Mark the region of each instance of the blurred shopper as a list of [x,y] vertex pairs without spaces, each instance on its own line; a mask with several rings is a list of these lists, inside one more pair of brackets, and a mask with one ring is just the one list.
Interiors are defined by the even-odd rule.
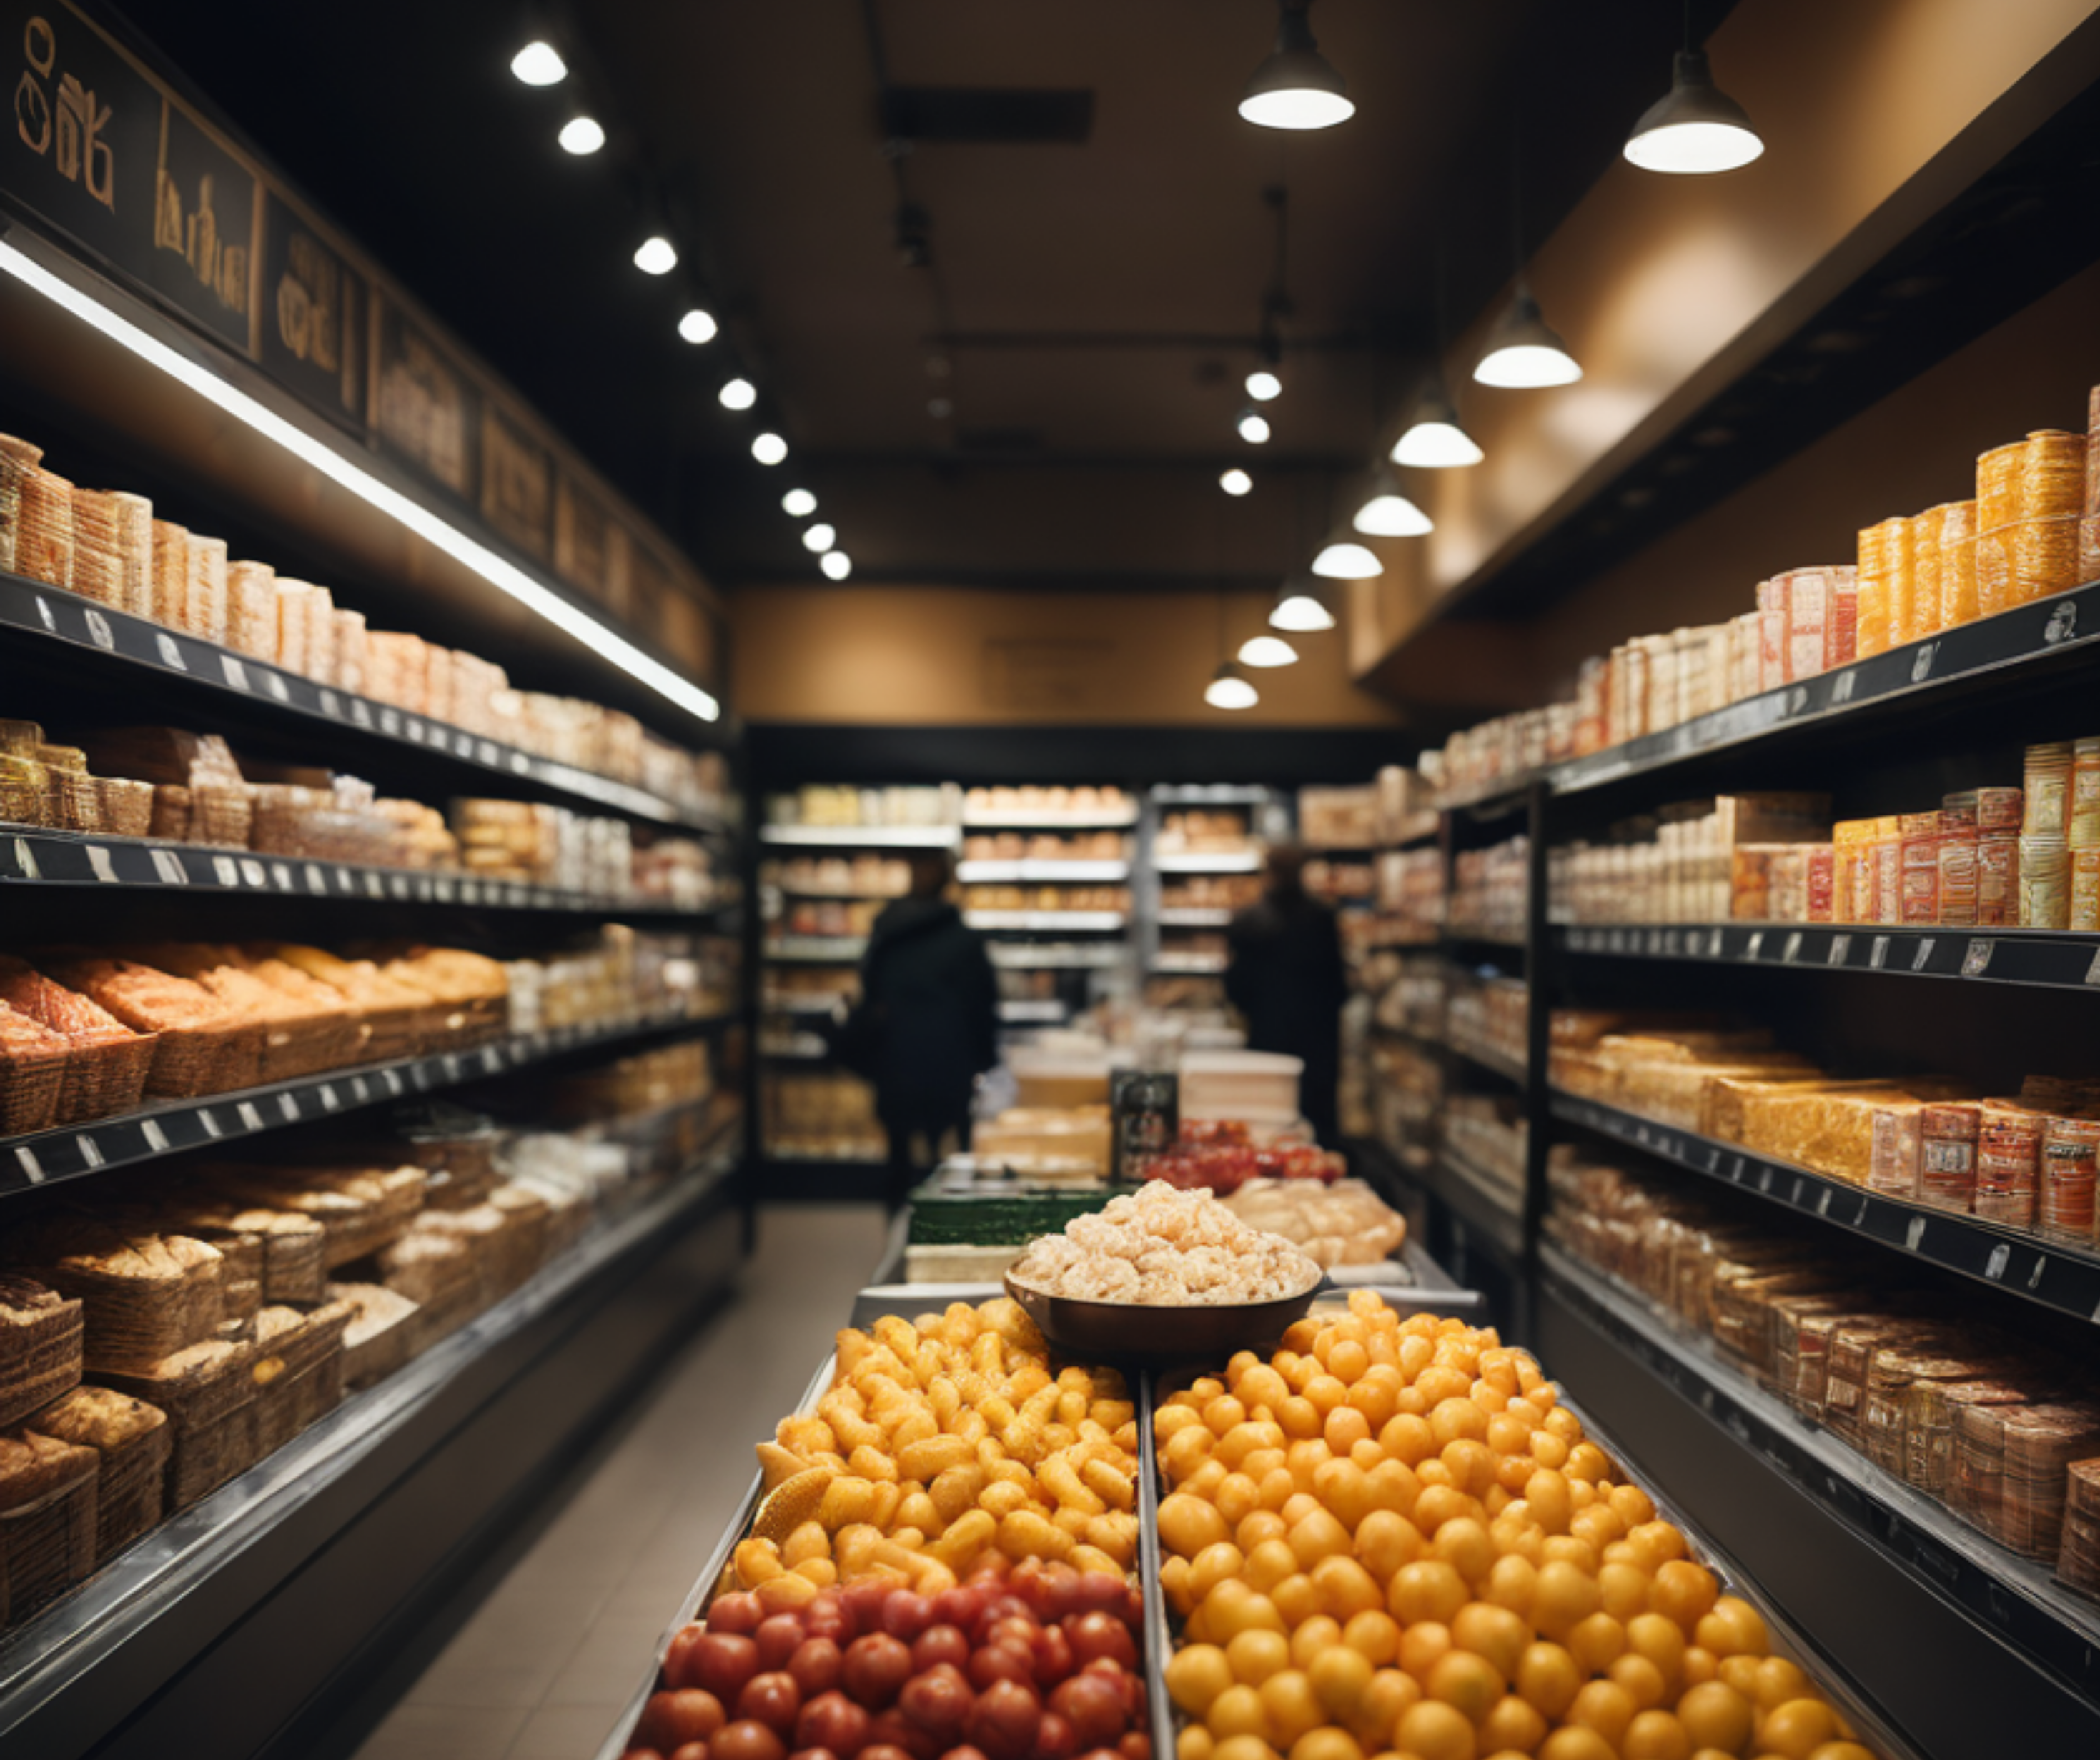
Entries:
[[1336,1147],[1340,1014],[1348,992],[1335,913],[1305,892],[1303,879],[1306,853],[1295,844],[1277,844],[1268,853],[1265,897],[1234,917],[1227,931],[1231,955],[1224,980],[1227,997],[1246,1019],[1249,1049],[1303,1058],[1301,1109],[1324,1146]]
[[875,1085],[876,1110],[889,1138],[887,1200],[893,1209],[902,1203],[916,1179],[942,1154],[942,1138],[952,1131],[958,1148],[967,1149],[975,1076],[998,1062],[996,983],[983,944],[945,895],[953,878],[952,860],[945,851],[924,851],[910,856],[911,891],[886,905],[874,923],[862,963],[861,1000],[838,1033],[836,1048],[842,1062]]

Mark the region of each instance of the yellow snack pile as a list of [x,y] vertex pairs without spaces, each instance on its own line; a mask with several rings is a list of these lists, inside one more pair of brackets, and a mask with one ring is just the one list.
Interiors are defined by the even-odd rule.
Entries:
[[1164,1588],[1185,1633],[1166,1669],[1169,1692],[1186,1718],[1176,1760],[1355,1760],[1397,1753],[1412,1760],[1710,1760],[1713,1755],[1874,1760],[1793,1661],[1771,1655],[1762,1618],[1688,1556],[1684,1538],[1590,1441],[1530,1356],[1457,1320],[1398,1316],[1376,1296],[1357,1291],[1344,1318],[1297,1322],[1270,1360],[1242,1352],[1221,1379],[1204,1378],[1163,1403],[1154,1417],[1158,1455],[1173,1488],[1158,1509]]
[[1042,1336],[1017,1305],[1002,1297],[976,1307],[960,1303],[913,1321],[893,1315],[838,1334],[836,1375],[814,1414],[786,1418],[758,1451],[767,1490],[752,1535],[735,1549],[734,1567],[742,1587],[774,1584],[770,1599],[788,1604],[847,1577],[885,1573],[927,1594],[952,1586],[984,1550],[995,1547],[1010,1559],[1061,1560],[1079,1569],[1126,1573],[1136,1558],[1137,1444],[1135,1408],[1115,1371],[1068,1366],[1053,1375]]

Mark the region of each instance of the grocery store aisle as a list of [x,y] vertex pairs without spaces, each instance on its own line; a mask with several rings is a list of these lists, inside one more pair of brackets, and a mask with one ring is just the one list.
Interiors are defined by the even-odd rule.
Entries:
[[757,1248],[735,1298],[660,1378],[627,1431],[595,1465],[574,1495],[356,1753],[366,1760],[589,1760],[756,1470],[752,1449],[804,1389],[852,1300],[877,1265],[885,1234],[877,1206],[806,1207],[763,1212]]

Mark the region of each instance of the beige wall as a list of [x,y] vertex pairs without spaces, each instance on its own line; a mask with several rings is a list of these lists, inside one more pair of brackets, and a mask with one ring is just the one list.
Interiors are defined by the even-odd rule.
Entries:
[[[741,590],[735,596],[732,701],[747,721],[907,725],[1267,725],[1302,728],[1399,725],[1394,706],[1350,682],[1341,631],[1295,638],[1302,658],[1297,665],[1255,675],[1263,699],[1255,709],[1231,714],[1207,707],[1201,693],[1220,658],[1218,599],[1200,593],[1021,592],[950,587],[771,586]],[[1226,623],[1233,646],[1264,626],[1267,595],[1229,595]]]
[[1352,635],[1357,675],[1364,676],[1413,631],[1433,605],[1522,546],[1785,336],[2100,72],[2100,7],[2079,0],[1743,0],[1710,42],[1718,83],[1745,105],[1768,143],[1766,157],[1740,174],[1714,178],[1661,177],[1615,163],[1535,255],[1530,276],[1546,314],[1586,370],[1577,386],[1542,391],[1497,391],[1467,383],[1491,312],[1450,350],[1446,363],[1467,425],[1487,451],[1487,462],[1471,470],[1411,474],[1439,529],[1427,539],[1376,542],[1387,571],[1362,604],[1368,626]]

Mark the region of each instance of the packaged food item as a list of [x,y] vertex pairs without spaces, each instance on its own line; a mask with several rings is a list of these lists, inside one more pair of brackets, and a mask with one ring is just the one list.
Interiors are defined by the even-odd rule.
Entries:
[[152,547],[150,608],[146,614],[156,622],[170,629],[183,627],[188,596],[189,533],[180,526],[156,518],[151,522]]
[[2020,838],[2014,834],[1980,835],[1978,842],[1976,864],[1976,922],[1979,926],[2017,926],[2020,921]]
[[2067,929],[2070,922],[2070,860],[2068,847],[2061,835],[2020,837],[2018,866],[2019,924],[2021,927],[2051,930]]
[[2041,1232],[2050,1239],[2090,1246],[2095,1237],[2096,1155],[2100,1155],[2100,1120],[2051,1115],[2046,1121],[2040,1139],[2039,1222]]
[[1981,1107],[1973,1212],[1980,1218],[2018,1228],[2032,1227],[2035,1221],[2042,1135],[2045,1116],[2015,1101],[1985,1101]]
[[89,1576],[95,1562],[96,1481],[100,1461],[96,1453],[21,1426],[0,1434],[0,1621],[20,1621]]
[[228,547],[223,540],[192,534],[186,538],[186,568],[183,597],[179,626],[191,633],[216,642],[223,642],[227,633]]
[[225,638],[227,645],[252,657],[267,661],[276,659],[276,585],[274,569],[268,564],[247,561],[229,561],[227,569],[227,623]]
[[2085,464],[2086,436],[2062,430],[2040,430],[2030,433],[2025,440],[1996,447],[1978,460],[1977,527],[1985,534],[2012,524],[2077,516],[2081,511]]
[[2077,518],[2031,520],[1979,533],[1975,541],[1978,601],[1981,614],[1986,615],[2067,591],[2077,583],[2080,533]]
[[118,555],[116,512],[108,492],[76,488],[72,497],[73,545],[72,590],[99,603],[121,609],[122,573]]
[[1908,1199],[1917,1199],[1920,1188],[1923,1102],[1905,1100],[1878,1105],[1873,1109],[1871,1159],[1867,1183],[1868,1189]]
[[56,1399],[78,1384],[82,1374],[82,1305],[77,1297],[64,1295],[42,1282],[14,1272],[0,1272],[0,1424],[11,1424]]
[[1935,509],[1901,521],[1902,535],[1894,555],[1890,582],[1890,618],[1892,646],[1921,640],[1936,627],[1939,607],[1939,517]]
[[1978,791],[1970,790],[1947,795],[1941,807],[1938,884],[1938,923],[1950,926],[1972,926],[1977,922]]
[[27,479],[42,458],[42,449],[11,435],[0,434],[0,570],[22,573],[17,565],[20,530]]
[[1905,521],[1894,517],[1859,531],[1856,570],[1856,654],[1863,658],[1886,650],[1895,643],[1892,582],[1898,570],[1905,528]]
[[15,573],[67,590],[72,585],[73,545],[73,484],[42,469],[33,468],[23,477],[15,551]]
[[1982,1123],[1982,1108],[1973,1103],[1953,1102],[1926,1104],[1921,1111],[1918,1198],[1921,1203],[1960,1213],[1969,1213],[1974,1208],[1976,1190],[1978,1146]]
[[1945,629],[1975,619],[1980,614],[1977,590],[1975,504],[1973,500],[1946,504],[1936,510],[1940,516],[1938,546],[1939,627]]

